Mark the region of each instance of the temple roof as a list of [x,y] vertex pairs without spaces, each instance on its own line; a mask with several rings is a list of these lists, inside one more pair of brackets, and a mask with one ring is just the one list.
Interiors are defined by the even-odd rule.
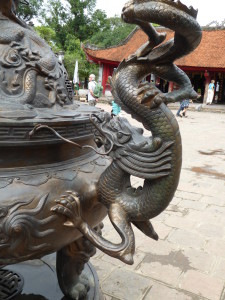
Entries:
[[[180,66],[187,67],[216,68],[225,68],[225,29],[209,28],[204,28],[202,31],[202,40],[200,44],[196,50],[190,54],[176,61],[175,63]],[[95,48],[88,45],[84,46],[84,50],[89,58],[95,62],[104,62],[113,63],[117,64],[127,57],[135,52],[139,47],[145,43],[148,39],[147,35],[141,30],[137,28],[131,33],[125,41],[120,44],[116,46],[111,47],[102,49]],[[174,33],[170,30],[163,28],[161,28],[156,31],[167,31],[167,40],[173,37]]]

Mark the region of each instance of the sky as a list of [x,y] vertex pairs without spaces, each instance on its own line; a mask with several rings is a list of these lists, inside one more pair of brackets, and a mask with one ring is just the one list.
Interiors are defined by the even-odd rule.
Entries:
[[[200,25],[204,26],[208,24],[213,21],[217,21],[220,22],[224,20],[225,20],[225,0],[212,0],[214,1],[206,0],[181,0],[182,3],[188,6],[192,6],[195,8],[193,9],[198,9],[198,15],[197,19]],[[120,16],[123,7],[127,0],[113,0],[112,2],[109,0],[97,0],[97,4],[96,8],[102,9],[106,12],[108,17],[113,17],[115,14]]]

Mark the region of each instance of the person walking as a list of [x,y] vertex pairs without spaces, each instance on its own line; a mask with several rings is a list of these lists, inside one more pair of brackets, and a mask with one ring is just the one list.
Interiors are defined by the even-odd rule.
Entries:
[[211,80],[211,82],[208,87],[208,94],[206,102],[206,105],[209,105],[207,104],[211,105],[213,101],[215,86],[215,81],[213,80]]
[[96,104],[97,99],[94,95],[94,91],[96,84],[95,80],[95,76],[94,74],[90,74],[89,78],[88,89],[88,104],[92,106],[95,106]]

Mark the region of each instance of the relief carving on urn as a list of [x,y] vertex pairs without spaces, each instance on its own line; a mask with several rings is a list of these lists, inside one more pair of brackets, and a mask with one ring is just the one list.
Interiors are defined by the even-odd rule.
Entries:
[[[188,8],[179,1],[165,0],[146,1],[138,0],[127,3],[123,8],[122,17],[125,22],[136,24],[148,35],[149,41],[130,57],[122,62],[115,71],[111,79],[112,92],[115,99],[126,111],[143,124],[144,128],[151,132],[152,137],[144,137],[142,128],[133,127],[125,118],[119,117],[114,118],[96,108],[84,105],[73,101],[72,92],[65,69],[48,45],[28,26],[15,15],[19,1],[13,0],[7,2],[0,0],[0,20],[1,24],[0,41],[0,154],[0,244],[0,261],[2,265],[12,264],[31,259],[39,258],[50,253],[57,252],[57,272],[59,284],[64,294],[72,299],[82,299],[88,292],[90,284],[82,272],[85,265],[98,248],[108,255],[115,257],[128,264],[132,264],[135,250],[135,239],[132,227],[134,225],[146,235],[156,240],[158,236],[149,220],[162,212],[172,200],[178,184],[182,161],[181,139],[177,122],[167,104],[186,98],[192,99],[197,96],[187,75],[174,64],[175,60],[193,51],[201,41],[201,30],[196,20],[196,11],[192,8]],[[164,94],[151,83],[143,81],[151,72],[168,81],[173,81],[179,86],[179,90]],[[121,239],[121,243],[117,244],[102,237],[100,228],[102,219],[108,214],[111,222]],[[150,22],[156,23],[174,30],[175,38],[165,43],[166,34],[158,33]],[[144,179],[144,186],[134,190],[131,186],[130,179],[131,175]]]

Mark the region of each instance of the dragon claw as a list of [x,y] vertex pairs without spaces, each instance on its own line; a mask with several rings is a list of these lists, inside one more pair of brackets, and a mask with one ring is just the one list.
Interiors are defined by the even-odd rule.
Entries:
[[154,84],[147,82],[143,82],[145,83],[140,83],[138,88],[137,95],[138,98],[140,103],[144,105],[152,107],[153,106],[155,106],[161,104],[162,100],[161,100],[157,102],[157,98],[161,99],[161,95],[162,93]]
[[60,197],[60,199],[55,199],[56,205],[50,209],[58,214],[64,215],[67,219],[67,220],[64,224],[65,226],[74,227],[79,227],[79,225],[83,222],[81,217],[81,213],[80,200],[77,193],[70,191],[68,191]]

